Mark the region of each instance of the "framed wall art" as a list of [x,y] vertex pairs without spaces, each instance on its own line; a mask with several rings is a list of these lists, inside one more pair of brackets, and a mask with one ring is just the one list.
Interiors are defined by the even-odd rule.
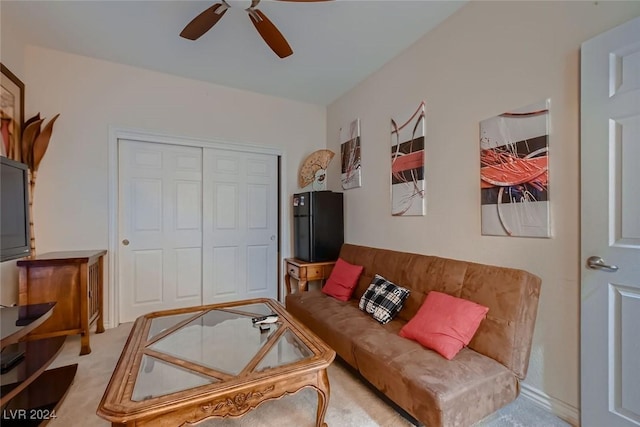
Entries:
[[416,110],[412,113],[401,117],[401,120],[391,118],[391,199],[393,216],[416,216],[425,215],[425,103],[421,102]]
[[347,126],[340,128],[341,179],[342,189],[348,189],[361,187],[361,150],[360,127],[360,120],[356,119]]
[[549,161],[549,111],[550,99],[504,113],[492,118],[480,122],[480,151],[481,221],[482,235],[530,237],[550,237],[550,209],[548,165]]
[[1,74],[0,83],[0,114],[1,146],[0,153],[4,156],[20,161],[20,151],[21,131],[24,120],[24,84],[6,67],[0,63]]

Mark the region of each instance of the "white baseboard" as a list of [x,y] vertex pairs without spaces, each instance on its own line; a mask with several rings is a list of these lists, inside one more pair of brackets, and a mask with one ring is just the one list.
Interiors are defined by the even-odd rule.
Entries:
[[573,426],[579,426],[579,417],[580,419],[579,409],[565,403],[555,398],[550,396],[538,389],[524,383],[521,383],[521,392],[522,396],[528,399],[538,406],[546,411],[551,413],[565,421]]

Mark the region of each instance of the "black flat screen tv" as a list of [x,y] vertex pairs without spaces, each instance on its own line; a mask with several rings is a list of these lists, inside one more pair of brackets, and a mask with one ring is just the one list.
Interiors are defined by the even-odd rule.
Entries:
[[0,262],[25,257],[30,254],[30,240],[28,198],[28,168],[25,164],[0,156]]

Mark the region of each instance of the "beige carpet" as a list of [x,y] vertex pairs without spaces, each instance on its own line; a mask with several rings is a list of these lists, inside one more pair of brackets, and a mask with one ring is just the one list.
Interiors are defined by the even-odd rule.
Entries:
[[[51,427],[94,426],[110,426],[109,422],[98,417],[96,410],[126,340],[132,324],[128,323],[100,334],[91,334],[92,354],[79,357],[80,343],[79,336],[69,336],[52,368],[78,362],[78,369],[75,380],[57,413],[57,418],[50,423]],[[325,420],[330,427],[407,427],[412,425],[402,417],[339,363],[335,361],[328,369],[331,391],[329,406]],[[212,419],[198,425],[204,427],[297,427],[314,426],[317,401],[316,392],[311,389],[304,389],[295,394],[265,403],[241,418]],[[527,402],[521,397],[501,411],[479,423],[476,427],[567,426],[569,425]]]

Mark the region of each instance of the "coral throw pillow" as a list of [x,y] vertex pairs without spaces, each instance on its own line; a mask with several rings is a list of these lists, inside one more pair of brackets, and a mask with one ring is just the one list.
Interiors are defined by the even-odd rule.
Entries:
[[488,308],[468,300],[455,297],[439,292],[431,291],[416,314],[399,332],[400,336],[417,341],[422,345],[437,352],[450,361],[464,346],[468,345],[476,332],[481,322],[485,318]]
[[363,270],[363,266],[353,265],[339,258],[336,263],[325,285],[322,289],[322,292],[335,298],[342,301],[348,301],[356,287],[359,278]]

